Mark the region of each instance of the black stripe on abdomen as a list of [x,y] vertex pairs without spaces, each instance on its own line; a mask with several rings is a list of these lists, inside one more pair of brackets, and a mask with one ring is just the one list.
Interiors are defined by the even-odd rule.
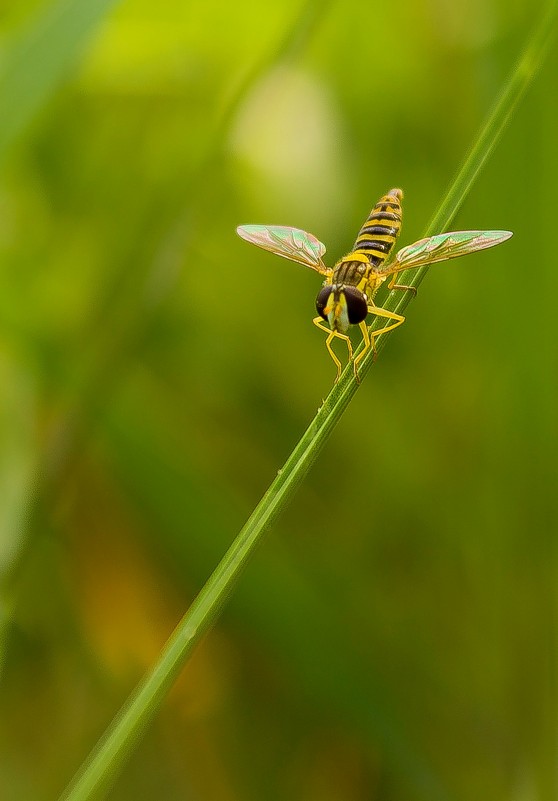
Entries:
[[398,232],[398,228],[382,225],[370,225],[365,224],[361,230],[359,234],[359,239],[363,234],[378,235],[396,237]]
[[374,240],[358,239],[357,245],[355,249],[356,251],[369,250],[378,250],[387,255],[389,252],[393,243],[384,241]]

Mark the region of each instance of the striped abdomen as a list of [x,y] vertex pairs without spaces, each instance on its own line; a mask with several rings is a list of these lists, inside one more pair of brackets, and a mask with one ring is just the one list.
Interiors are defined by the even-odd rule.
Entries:
[[403,190],[395,188],[382,197],[374,207],[360,231],[353,248],[353,252],[364,254],[374,266],[378,266],[385,261],[400,231],[402,222],[402,212],[401,201],[403,197]]

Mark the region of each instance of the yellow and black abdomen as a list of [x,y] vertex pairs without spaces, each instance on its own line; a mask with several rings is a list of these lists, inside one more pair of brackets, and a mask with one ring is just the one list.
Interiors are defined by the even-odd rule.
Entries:
[[383,263],[389,254],[396,240],[401,228],[402,220],[402,210],[401,203],[403,196],[402,190],[395,188],[390,191],[377,202],[360,231],[353,248],[353,253],[359,253],[365,255],[372,265],[377,267]]

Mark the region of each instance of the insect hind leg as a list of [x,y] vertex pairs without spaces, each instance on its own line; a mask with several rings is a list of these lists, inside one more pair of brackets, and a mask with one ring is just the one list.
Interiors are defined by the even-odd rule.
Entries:
[[418,291],[416,287],[408,285],[401,285],[395,282],[395,275],[388,285],[388,290],[392,290],[394,289],[402,291],[408,291],[412,292],[415,297],[416,297]]

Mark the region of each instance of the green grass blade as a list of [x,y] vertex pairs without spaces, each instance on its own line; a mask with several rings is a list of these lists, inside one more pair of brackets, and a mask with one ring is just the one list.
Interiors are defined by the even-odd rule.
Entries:
[[[357,389],[352,367],[348,364],[340,381],[331,391],[291,455],[256,508],[246,524],[171,636],[154,668],[145,678],[119,714],[81,771],[62,797],[66,801],[83,801],[101,797],[111,783],[126,757],[133,748],[142,732],[158,710],[169,689],[199,641],[212,625],[240,577],[245,566],[262,539],[264,532],[271,526],[303,480]],[[556,23],[556,3],[553,2],[528,42],[523,58],[519,62],[474,146],[427,230],[426,235],[442,230],[450,223],[498,141],[506,125],[547,51]],[[408,294],[392,293],[384,307],[400,312],[408,303]],[[372,365],[371,353],[362,363],[361,374]],[[424,274],[423,270],[412,279],[416,285]],[[380,348],[386,343],[387,335],[378,340]]]
[[40,12],[30,25],[13,41],[0,70],[0,161],[4,158],[10,147],[21,135],[37,114],[53,95],[81,53],[85,42],[117,0],[60,0]]

